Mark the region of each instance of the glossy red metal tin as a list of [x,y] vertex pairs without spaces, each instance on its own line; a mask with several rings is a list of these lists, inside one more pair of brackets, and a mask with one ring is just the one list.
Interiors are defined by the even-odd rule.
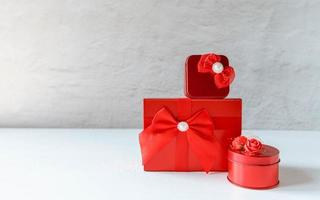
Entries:
[[228,180],[233,183],[242,187],[250,188],[255,189],[266,189],[271,188],[279,184],[279,161],[280,163],[279,154],[279,150],[274,147],[267,145],[263,145],[260,155],[251,156],[245,155],[235,151],[229,149],[228,154]]
[[[185,68],[185,95],[190,98],[197,99],[219,99],[217,98],[222,99],[226,97],[229,93],[229,87],[224,88],[220,89],[215,86],[213,77],[210,74],[206,73],[199,73],[197,67],[197,65],[201,57],[201,55],[191,55],[186,59]],[[220,55],[222,59],[222,60],[227,66],[229,63],[228,58],[224,55]]]

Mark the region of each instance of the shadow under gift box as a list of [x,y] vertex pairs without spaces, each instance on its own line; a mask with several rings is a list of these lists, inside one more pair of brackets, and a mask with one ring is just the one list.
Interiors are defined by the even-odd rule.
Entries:
[[[241,99],[198,99],[180,98],[164,99],[160,99],[144,99],[144,106],[143,110],[144,118],[144,128],[147,128],[151,124],[155,114],[164,107],[170,111],[177,121],[184,121],[200,110],[205,109],[209,114],[214,125],[213,135],[219,144],[219,148],[215,149],[218,155],[213,162],[213,165],[211,171],[227,171],[227,150],[232,138],[238,137],[241,133],[242,105]],[[179,134],[148,161],[144,166],[144,171],[204,171],[197,157],[191,149],[185,134]]]

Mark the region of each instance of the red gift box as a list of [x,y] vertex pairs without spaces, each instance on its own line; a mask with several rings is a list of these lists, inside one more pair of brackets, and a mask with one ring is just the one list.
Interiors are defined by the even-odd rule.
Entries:
[[[200,73],[198,70],[198,63],[201,57],[201,55],[192,55],[187,58],[185,65],[185,95],[190,98],[225,98],[229,93],[229,85],[228,87],[220,88],[217,87],[214,82],[214,78],[211,73]],[[223,55],[219,55],[221,59],[221,64],[222,62],[224,66],[228,66],[229,62],[227,57]]]
[[139,137],[144,168],[145,171],[227,171],[227,150],[232,138],[238,137],[241,133],[242,104],[241,99],[201,99],[176,98],[172,99],[144,99],[144,130],[140,133]]
[[256,155],[247,155],[231,149],[229,149],[228,156],[228,177],[229,181],[239,186],[244,187],[255,189],[265,189],[272,188],[280,183],[278,179],[279,173],[279,150],[274,147],[267,145],[263,145],[260,153]]

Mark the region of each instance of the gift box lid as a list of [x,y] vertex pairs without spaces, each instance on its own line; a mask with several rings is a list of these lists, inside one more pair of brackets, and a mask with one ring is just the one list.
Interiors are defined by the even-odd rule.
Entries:
[[144,124],[144,128],[150,125],[153,117],[161,108],[165,107],[169,109],[176,118],[180,120],[184,120],[190,117],[199,110],[206,109],[211,116],[215,118],[216,129],[227,128],[233,130],[241,130],[242,104],[242,100],[238,98],[226,99],[201,99],[179,98],[145,98],[143,102],[144,110],[143,108]]
[[261,151],[259,154],[255,155],[247,155],[231,149],[229,149],[228,158],[230,161],[250,165],[270,165],[279,162],[279,151],[277,148],[267,145],[264,144],[262,147]]
[[[214,83],[214,79],[210,73],[202,73],[198,72],[198,62],[200,61],[201,55],[191,55],[186,59],[185,66],[185,95],[190,98],[218,98],[222,99],[229,95],[229,86],[227,87],[221,88],[217,88],[215,84]],[[221,62],[225,65],[229,65],[229,62],[227,57],[223,55],[219,55],[221,58]]]

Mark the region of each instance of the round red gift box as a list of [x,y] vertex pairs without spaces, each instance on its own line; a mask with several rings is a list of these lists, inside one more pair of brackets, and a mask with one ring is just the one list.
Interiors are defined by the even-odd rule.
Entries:
[[271,146],[267,145],[263,145],[261,152],[257,155],[252,156],[246,155],[236,151],[229,149],[228,154],[228,180],[233,183],[239,186],[248,188],[257,189],[266,189],[274,187],[279,184],[279,178],[279,150]]

